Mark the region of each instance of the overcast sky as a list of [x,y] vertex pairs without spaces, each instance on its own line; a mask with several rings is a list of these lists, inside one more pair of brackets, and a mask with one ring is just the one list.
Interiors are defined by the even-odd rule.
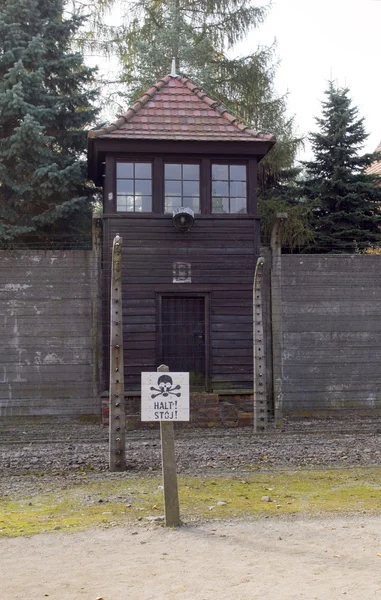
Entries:
[[[288,92],[288,110],[290,115],[294,115],[299,134],[304,135],[316,129],[314,118],[321,115],[321,104],[328,81],[332,78],[341,86],[349,86],[354,105],[359,107],[360,115],[365,117],[366,132],[370,134],[363,150],[373,152],[381,140],[381,0],[274,0],[264,24],[250,34],[247,39],[236,47],[234,54],[243,55],[256,49],[258,45],[270,45],[276,40],[276,55],[279,61],[275,83],[277,92],[281,94]],[[311,158],[311,152],[308,144],[299,158]],[[267,0],[252,0],[259,5],[265,5]],[[101,61],[102,71],[106,62]],[[90,63],[100,63],[99,59]]]
[[[373,151],[381,140],[381,0],[274,0],[265,23],[251,34],[248,39],[239,48],[240,54],[253,49],[259,44],[270,45],[276,38],[277,46],[277,55],[280,61],[276,78],[276,88],[279,93],[289,92],[288,106],[290,114],[294,114],[299,132],[305,134],[316,128],[314,117],[321,114],[321,104],[328,81],[331,77],[341,86],[349,86],[354,104],[359,107],[360,115],[365,117],[366,132],[370,134],[365,147],[365,151]],[[310,150],[306,147],[305,156],[309,156]]]

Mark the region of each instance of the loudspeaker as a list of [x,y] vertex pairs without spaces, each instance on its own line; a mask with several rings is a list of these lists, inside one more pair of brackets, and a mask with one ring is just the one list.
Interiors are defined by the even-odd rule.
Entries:
[[180,231],[184,232],[188,231],[193,227],[195,219],[194,218],[194,213],[192,209],[185,207],[180,207],[174,210],[172,219],[174,227]]

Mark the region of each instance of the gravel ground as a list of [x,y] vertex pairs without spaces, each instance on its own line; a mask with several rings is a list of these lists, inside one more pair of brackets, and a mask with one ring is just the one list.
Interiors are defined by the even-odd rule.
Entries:
[[[381,419],[356,418],[343,421],[331,420],[317,421],[309,420],[285,422],[282,432],[271,426],[265,435],[255,435],[250,428],[235,430],[176,430],[177,469],[180,474],[210,474],[214,476],[255,466],[261,469],[284,469],[365,466],[381,465]],[[107,473],[108,465],[108,430],[97,423],[83,423],[67,419],[8,419],[0,425],[0,495],[18,493],[23,494],[38,489],[42,477],[45,482],[51,480],[55,486],[69,484],[68,479],[77,481],[115,475]],[[126,439],[127,474],[132,475],[160,473],[161,467],[159,431],[128,431]]]

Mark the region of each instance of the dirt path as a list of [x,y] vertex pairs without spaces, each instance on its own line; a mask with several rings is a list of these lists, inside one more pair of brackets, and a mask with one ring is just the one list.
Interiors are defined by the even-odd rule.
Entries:
[[1,600],[95,600],[99,597],[108,600],[274,600],[380,600],[381,593],[381,516],[363,516],[279,519],[264,519],[248,522],[211,522],[207,524],[186,526],[179,530],[142,526],[131,528],[98,529],[85,532],[45,534],[28,538],[0,539]]

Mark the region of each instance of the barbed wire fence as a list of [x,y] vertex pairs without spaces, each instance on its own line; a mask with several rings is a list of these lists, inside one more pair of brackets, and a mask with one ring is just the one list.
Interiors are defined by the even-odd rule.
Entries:
[[[278,367],[281,379],[282,410],[280,415],[269,384],[269,425],[264,435],[275,439],[279,434],[308,436],[307,447],[315,445],[317,435],[378,435],[381,431],[381,322],[379,305],[381,294],[381,257],[376,255],[283,255],[281,259],[281,301],[275,311],[265,307],[264,326],[267,332],[267,378],[272,379],[271,367],[273,363],[271,330],[275,323],[281,323],[280,355]],[[63,422],[71,416],[100,415],[100,396],[107,378],[107,360],[101,357],[110,326],[110,315],[104,307],[110,304],[110,286],[105,283],[105,275],[110,267],[110,256],[102,254],[98,229],[96,242],[89,248],[91,240],[81,241],[76,248],[71,239],[60,249],[30,247],[0,252],[0,309],[1,321],[0,344],[0,409],[4,432],[9,417],[40,417],[55,416]],[[134,304],[125,303],[123,316],[131,325],[125,346],[125,372],[128,383],[141,370],[151,370],[156,364],[156,358],[143,353],[141,365],[130,351],[128,340],[130,334],[140,337],[142,349],[158,331],[158,325],[144,302],[138,299]],[[227,329],[226,345],[251,331],[248,316],[243,313],[248,298],[243,298],[241,304],[234,299],[225,310],[234,310],[234,319],[223,325],[218,319],[213,322],[213,306],[211,306],[211,332]],[[228,373],[240,370],[240,348],[232,343],[229,352],[232,358]],[[220,405],[234,402],[229,396],[238,396],[239,388],[218,397]],[[213,373],[221,367],[211,359],[211,392],[217,393],[213,388]],[[171,324],[184,329],[184,315]],[[232,434],[224,429],[212,433],[217,437]],[[251,426],[242,430],[242,434],[252,435]],[[272,303],[270,294],[265,294],[264,304]],[[138,412],[132,412],[130,416],[138,417]],[[149,299],[150,307],[157,301]],[[13,439],[17,432],[11,427]],[[266,260],[267,270],[272,260]]]

